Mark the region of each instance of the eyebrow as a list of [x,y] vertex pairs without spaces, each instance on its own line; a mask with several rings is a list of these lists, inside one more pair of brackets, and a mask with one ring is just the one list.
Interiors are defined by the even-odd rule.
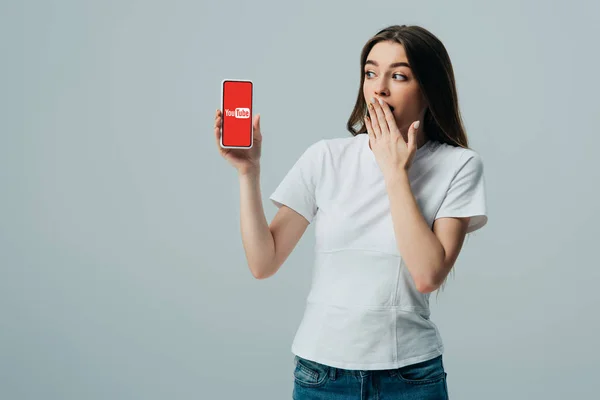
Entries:
[[[409,64],[405,62],[397,62],[392,64],[388,67],[393,68],[403,66],[410,68],[411,68]],[[364,65],[371,64],[375,66],[379,66],[379,64],[375,61],[371,60],[367,60]]]

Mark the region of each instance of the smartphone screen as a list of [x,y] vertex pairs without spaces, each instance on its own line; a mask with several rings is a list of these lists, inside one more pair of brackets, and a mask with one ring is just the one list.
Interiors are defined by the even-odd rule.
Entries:
[[237,80],[229,80],[225,79],[222,84],[222,108],[223,118],[222,123],[221,142],[223,147],[246,148],[252,147],[253,136],[252,127],[252,101],[253,85],[251,81]]

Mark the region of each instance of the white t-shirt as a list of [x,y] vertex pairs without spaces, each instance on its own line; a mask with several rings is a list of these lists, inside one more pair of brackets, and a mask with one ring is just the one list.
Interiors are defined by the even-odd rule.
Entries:
[[[307,298],[305,312],[292,345],[292,354],[337,368],[360,370],[392,369],[434,358],[443,353],[443,344],[436,325],[430,320],[429,295],[418,291],[397,247],[386,188],[382,173],[370,148],[367,133],[345,138],[323,139],[311,145],[296,162],[270,197],[275,206],[287,205],[315,225],[315,255],[311,288]],[[480,156],[472,150],[430,141],[418,149],[409,172],[411,188],[422,214],[431,228],[438,217],[471,217],[468,232],[473,232],[487,223],[483,166]]]

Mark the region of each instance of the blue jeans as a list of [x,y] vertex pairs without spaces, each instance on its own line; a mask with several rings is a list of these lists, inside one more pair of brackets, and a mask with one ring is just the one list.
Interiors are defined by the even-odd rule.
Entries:
[[295,362],[293,400],[394,400],[398,399],[407,400],[448,400],[447,375],[444,369],[441,355],[430,360],[395,369],[381,370],[347,370],[328,366],[297,356],[293,357]]

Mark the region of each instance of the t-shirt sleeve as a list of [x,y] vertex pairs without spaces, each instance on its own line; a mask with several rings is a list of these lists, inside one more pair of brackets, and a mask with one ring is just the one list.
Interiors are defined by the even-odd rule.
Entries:
[[273,193],[271,194],[270,199],[277,208],[280,208],[283,204],[294,210],[306,218],[310,224],[317,213],[316,191],[317,187],[318,171],[322,164],[322,154],[323,140],[320,140],[307,148],[287,173]]
[[435,219],[446,217],[470,217],[470,222],[467,231],[469,233],[477,230],[486,225],[488,219],[487,215],[485,185],[484,170],[482,158],[477,153],[467,150],[462,153],[460,158],[461,164],[451,183],[444,199],[436,215]]

